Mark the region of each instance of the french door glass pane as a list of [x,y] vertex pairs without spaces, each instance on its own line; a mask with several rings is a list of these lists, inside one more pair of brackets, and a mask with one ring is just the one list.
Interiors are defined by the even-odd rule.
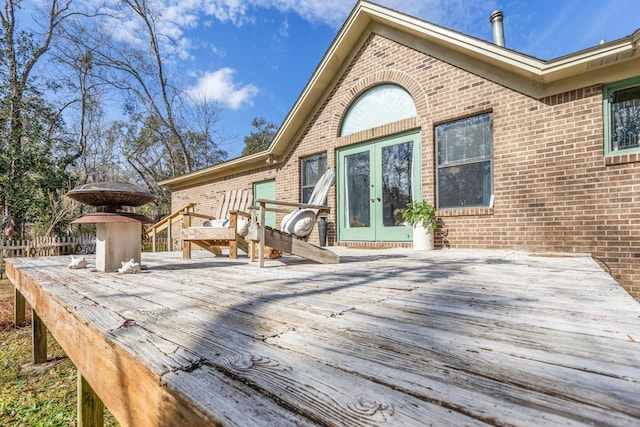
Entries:
[[345,223],[350,227],[370,227],[370,159],[369,152],[365,151],[351,155],[345,156],[346,184],[346,198]]
[[403,226],[404,221],[402,217],[402,212],[405,208],[408,202],[412,201],[412,166],[413,142],[409,142],[387,146],[382,148],[381,159],[382,185],[382,222],[385,227],[394,226]]

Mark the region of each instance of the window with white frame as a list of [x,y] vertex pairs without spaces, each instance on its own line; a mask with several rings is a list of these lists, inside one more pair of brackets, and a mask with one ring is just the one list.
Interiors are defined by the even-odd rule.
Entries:
[[611,155],[616,155],[640,152],[640,78],[636,78],[605,86],[604,91],[604,105],[603,107],[605,135],[605,153]]
[[341,127],[340,136],[344,136],[404,119],[417,116],[417,110],[411,95],[403,88],[395,84],[382,84],[367,90],[357,98],[346,113]]
[[476,207],[489,207],[492,203],[492,113],[487,113],[480,115],[466,118],[442,124],[436,126],[435,131],[437,155],[437,209]]
[[302,158],[301,159],[301,199],[302,203],[307,203],[319,178],[322,176],[327,169],[327,154],[326,152]]

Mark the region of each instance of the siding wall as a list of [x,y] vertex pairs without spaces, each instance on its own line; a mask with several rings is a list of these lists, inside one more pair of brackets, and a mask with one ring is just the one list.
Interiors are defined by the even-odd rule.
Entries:
[[[489,111],[493,113],[494,179],[495,204],[493,208],[440,211],[441,225],[436,235],[436,247],[521,249],[557,252],[589,252],[635,297],[640,297],[640,188],[640,158],[636,155],[604,159],[601,86],[588,87],[542,99],[533,99],[378,35],[371,35],[318,110],[288,156],[277,165],[193,187],[173,190],[173,210],[189,202],[197,202],[197,212],[213,211],[222,193],[231,188],[251,188],[252,182],[275,178],[278,199],[299,201],[299,158],[326,150],[328,165],[335,168],[335,152],[337,148],[408,130],[420,129],[422,142],[422,196],[433,203],[435,193],[434,126],[440,123]],[[341,119],[351,103],[367,88],[386,82],[397,83],[411,93],[416,104],[418,117],[343,137],[338,137]],[[335,188],[329,193],[329,202],[333,209],[329,222],[335,224]],[[335,240],[335,227],[329,226],[329,244],[346,244]]]

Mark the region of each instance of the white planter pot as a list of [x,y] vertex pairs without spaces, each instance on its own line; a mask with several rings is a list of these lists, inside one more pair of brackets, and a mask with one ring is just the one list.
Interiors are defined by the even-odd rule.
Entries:
[[433,233],[431,232],[427,233],[427,231],[424,227],[422,223],[416,224],[413,228],[413,249],[418,250],[433,250],[434,248]]

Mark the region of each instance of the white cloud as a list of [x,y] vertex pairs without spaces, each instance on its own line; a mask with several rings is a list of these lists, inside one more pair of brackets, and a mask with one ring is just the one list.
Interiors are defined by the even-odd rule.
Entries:
[[204,0],[202,4],[202,11],[207,15],[212,16],[223,22],[230,21],[235,25],[239,26],[251,19],[247,17],[247,11],[250,5],[251,1],[235,0],[218,0],[208,1]]
[[[426,0],[410,2],[406,0],[374,0],[374,3],[441,25],[461,31],[467,31],[471,28],[488,27],[488,16],[496,8],[497,0]],[[342,25],[355,5],[357,1],[333,0],[245,0],[243,14],[248,15],[250,10],[249,5],[258,8],[272,8],[284,13],[294,13],[311,22],[325,24],[337,28]],[[214,3],[228,3],[232,0],[215,0]]]
[[[191,57],[190,51],[195,46],[184,33],[189,30],[210,25],[211,20],[231,23],[236,26],[241,26],[255,21],[260,10],[268,8],[284,13],[296,14],[309,22],[331,26],[337,29],[342,25],[356,3],[352,1],[338,0],[149,0],[148,4],[156,17],[155,25],[161,34],[160,39],[164,53],[183,60]],[[418,2],[408,2],[404,0],[375,0],[382,5],[463,32],[476,35],[480,32],[489,32],[488,15],[496,4],[496,0],[425,0]],[[145,29],[138,17],[133,16],[131,10],[124,6],[117,0],[109,0],[114,10],[117,10],[122,18],[118,23],[113,22],[108,24],[113,34],[122,41],[141,46],[148,45]],[[282,37],[288,37],[288,23],[285,16],[285,20],[278,33]]]
[[187,94],[196,100],[218,102],[224,107],[236,110],[245,105],[252,105],[253,99],[258,94],[258,88],[254,85],[250,84],[244,85],[239,84],[233,80],[235,70],[228,68],[223,68],[213,72],[207,72],[199,79],[196,85],[187,89]]
[[248,2],[257,7],[268,8],[273,8],[282,12],[293,13],[297,14],[307,21],[326,24],[335,27],[339,27],[344,21],[355,5],[355,1],[351,2],[342,0],[248,0]]
[[491,33],[491,27],[489,23],[489,17],[492,11],[498,8],[496,0],[428,0],[417,2],[408,2],[401,0],[381,0],[379,3],[384,6],[427,21],[442,26],[464,33],[474,35]]
[[227,51],[223,48],[219,47],[215,45],[210,45],[209,50],[215,55],[221,58],[225,58],[227,55]]
[[278,30],[278,33],[280,37],[284,38],[288,38],[289,36],[289,25],[288,20],[285,19],[282,24]]

